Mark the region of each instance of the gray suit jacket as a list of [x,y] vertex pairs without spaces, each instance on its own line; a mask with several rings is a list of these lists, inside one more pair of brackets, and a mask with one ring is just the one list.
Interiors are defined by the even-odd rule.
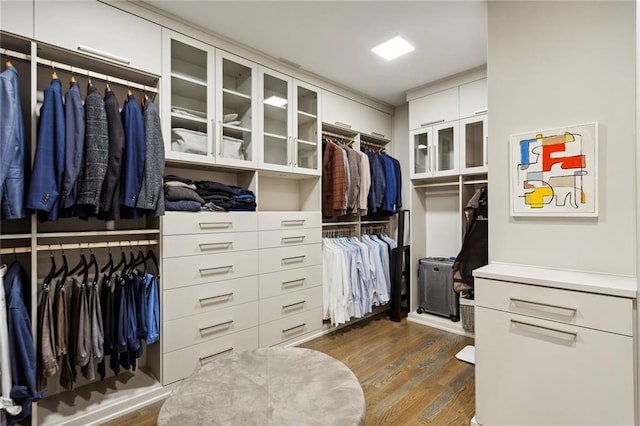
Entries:
[[150,99],[146,99],[143,111],[143,115],[145,131],[145,143],[146,147],[145,166],[145,171],[139,196],[135,207],[150,211],[152,211],[154,216],[164,215],[163,175],[164,173],[165,159],[164,144],[158,109]]
[[90,206],[88,213],[98,213],[101,197],[102,185],[106,174],[109,151],[109,142],[106,112],[103,98],[95,87],[90,87],[85,102],[85,118],[86,122],[85,133],[85,155],[84,166],[79,177],[77,203],[75,204]]

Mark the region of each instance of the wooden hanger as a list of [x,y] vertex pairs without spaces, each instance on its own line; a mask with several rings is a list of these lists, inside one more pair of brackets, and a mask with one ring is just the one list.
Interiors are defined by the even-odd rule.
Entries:
[[71,84],[76,83],[76,79],[74,75],[72,75],[70,79],[70,82]]
[[51,78],[53,79],[57,79],[59,78],[56,71],[54,71],[56,70],[52,71]]
[[8,59],[5,63],[5,66],[8,67],[13,67],[13,65],[11,61],[9,60]]

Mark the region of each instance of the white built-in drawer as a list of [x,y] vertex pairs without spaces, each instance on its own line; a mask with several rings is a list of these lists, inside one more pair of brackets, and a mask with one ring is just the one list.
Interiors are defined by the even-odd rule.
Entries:
[[323,288],[320,286],[265,299],[261,299],[259,303],[259,313],[260,323],[264,323],[290,316],[313,309],[322,307],[323,299]]
[[161,75],[161,64],[162,46],[161,27],[147,20],[97,1],[35,1],[35,32],[34,36],[37,40],[123,66],[128,66],[158,75]]
[[250,302],[221,309],[169,321],[163,322],[163,352],[166,353],[232,333],[258,325],[258,302]]
[[480,278],[475,278],[475,305],[570,324],[631,336],[633,329],[633,306],[632,299],[559,289]]
[[202,212],[198,213],[192,212],[167,212],[163,218],[163,235],[173,235],[227,232],[250,231],[255,231],[258,227],[258,218],[256,212]]
[[258,274],[258,250],[247,251],[193,256],[185,257],[163,259],[163,288],[166,289],[182,287],[209,282],[214,282]]
[[303,212],[305,211],[295,212],[288,211],[284,212],[259,212],[259,230],[266,230],[289,229],[312,228],[317,228],[322,226],[322,217],[321,212],[316,211],[312,212]]
[[163,291],[163,320],[167,321],[224,308],[258,300],[258,274],[241,278],[172,289]]
[[322,285],[322,265],[315,265],[309,267],[287,270],[259,275],[259,297],[262,299],[298,291],[301,290]]
[[255,230],[250,232],[222,233],[211,233],[191,235],[169,235],[163,237],[163,257],[167,258],[172,257],[231,252],[256,249],[258,248],[258,234]]
[[322,308],[317,308],[295,315],[260,325],[260,347],[264,347],[276,345],[280,343],[303,335],[322,328],[322,316],[321,314]]
[[199,364],[204,364],[220,357],[225,356],[232,352],[239,352],[257,348],[259,335],[258,327],[253,327],[192,346],[165,354],[163,357],[163,384],[166,385],[190,376]]
[[261,274],[321,264],[322,260],[322,244],[310,244],[297,246],[265,249],[259,251],[259,270]]
[[265,231],[261,231],[258,236],[259,244],[259,248],[283,247],[304,244],[322,243],[322,233],[321,228],[303,228],[301,229],[288,229]]

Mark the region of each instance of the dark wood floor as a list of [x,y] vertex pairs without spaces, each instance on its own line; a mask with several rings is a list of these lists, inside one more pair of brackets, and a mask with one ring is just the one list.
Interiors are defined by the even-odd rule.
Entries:
[[[398,323],[390,321],[383,316],[376,316],[301,345],[327,354],[345,363],[358,378],[364,391],[367,407],[366,425],[468,425],[475,411],[474,381],[474,366],[455,359],[455,354],[467,344],[474,344],[471,339],[405,321]],[[106,424],[110,426],[147,426],[155,425],[161,402]]]

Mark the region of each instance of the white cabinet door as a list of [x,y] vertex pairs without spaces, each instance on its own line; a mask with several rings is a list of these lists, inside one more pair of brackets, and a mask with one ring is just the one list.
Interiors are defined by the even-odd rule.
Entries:
[[360,123],[360,104],[347,98],[325,90],[322,91],[322,121],[326,123],[346,129],[356,131],[361,129],[357,128]]
[[320,163],[322,123],[319,114],[321,110],[321,94],[320,89],[312,85],[294,79],[293,82],[293,149],[293,172],[319,176],[321,175]]
[[458,87],[454,87],[446,90],[422,97],[409,102],[409,116],[410,130],[427,127],[437,124],[459,119],[458,100]]
[[32,0],[24,0],[20,1],[2,1],[0,5],[0,28],[4,31],[30,38],[33,38],[34,34],[33,18],[34,10],[34,5]]
[[149,72],[156,75],[161,75],[162,38],[160,26],[144,19],[96,1],[35,1],[35,39],[109,62]]
[[292,108],[294,108],[292,100],[292,78],[276,71],[260,66],[258,79],[259,87],[258,96],[259,126],[259,167],[262,169],[280,171],[291,171],[294,163],[293,152],[293,141]]
[[488,112],[488,99],[487,78],[479,80],[459,86],[460,118],[470,117]]
[[433,155],[433,176],[447,176],[457,174],[459,169],[459,148],[458,121],[438,125],[433,127],[432,145],[434,146]]
[[634,425],[634,373],[633,338],[616,334],[475,306],[476,366],[476,418],[480,425]]
[[477,115],[459,121],[460,141],[460,165],[461,173],[482,173],[487,172],[488,164],[488,118],[487,114]]
[[410,179],[417,179],[429,177],[433,176],[433,164],[432,160],[433,152],[433,145],[432,141],[433,135],[432,126],[424,129],[412,130],[410,133],[411,146],[409,151],[410,155]]
[[391,115],[366,105],[361,105],[360,116],[361,128],[357,129],[357,130],[375,137],[390,140],[392,131],[392,120]]
[[163,91],[166,95],[162,97],[163,102],[165,145],[165,155],[167,159],[209,164],[214,162],[213,136],[215,127],[214,100],[214,83],[215,49],[211,46],[163,27]]
[[226,165],[250,168],[256,168],[258,164],[258,139],[257,135],[258,125],[257,105],[258,91],[257,64],[217,48],[216,55],[216,129],[215,148],[216,163]]

